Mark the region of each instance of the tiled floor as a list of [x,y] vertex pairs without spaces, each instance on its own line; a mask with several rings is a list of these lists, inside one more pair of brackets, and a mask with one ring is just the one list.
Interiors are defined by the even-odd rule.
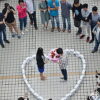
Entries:
[[[86,60],[87,64],[87,70],[86,68],[87,73],[81,86],[77,92],[71,98],[71,100],[86,100],[87,95],[88,95],[95,89],[96,83],[95,74],[95,70],[99,70],[100,72],[100,49],[97,53],[93,54],[92,55],[91,51],[94,45],[94,43],[92,44],[86,43],[86,39],[80,40],[78,36],[75,35],[76,29],[73,24],[73,20],[71,20],[72,26],[72,32],[70,33],[64,32],[66,33],[60,32],[58,33],[55,29],[55,32],[50,32],[51,24],[50,22],[48,30],[43,30],[40,19],[40,14],[38,9],[37,9],[37,13],[38,29],[36,32],[33,27],[28,24],[28,32],[25,32],[25,36],[24,34],[21,39],[13,38],[12,37],[7,27],[7,34],[9,41],[10,39],[10,44],[5,44],[5,48],[3,50],[0,46],[0,100],[17,100],[18,97],[22,96],[27,92],[29,96],[30,100],[36,100],[33,96],[29,91],[26,86],[23,80],[21,70],[21,65],[24,59],[29,56],[36,54],[36,51],[38,47],[43,47],[45,54],[48,54],[49,50],[53,48],[61,47],[64,49],[74,49],[78,51],[83,54]],[[29,83],[32,85],[32,88],[47,100],[48,98],[52,98],[54,100],[60,100],[67,93],[71,90],[79,79],[80,73],[82,69],[80,68],[82,68],[80,60],[79,60],[72,55],[72,56],[69,57],[69,61],[68,74],[68,80],[67,82],[63,82],[60,78],[61,77],[61,73],[58,65],[57,64],[49,63],[45,65],[45,73],[48,79],[44,81],[40,81],[38,72],[35,61],[34,61],[30,64],[27,65],[26,70],[27,75],[30,76],[32,75],[33,77],[28,78]],[[100,6],[100,1],[98,0],[81,0],[82,3],[87,2],[89,5],[89,10],[94,5]],[[17,0],[3,0],[5,1],[0,1],[0,10],[2,10],[4,2],[9,2],[14,8],[17,4]],[[36,0],[37,8],[39,7],[38,6],[39,0]],[[62,21],[60,16],[61,28],[62,26]],[[17,14],[16,16],[17,20],[17,24],[19,24],[18,21]],[[29,20],[28,18],[28,22],[29,24]],[[69,0],[72,1],[74,0]]]

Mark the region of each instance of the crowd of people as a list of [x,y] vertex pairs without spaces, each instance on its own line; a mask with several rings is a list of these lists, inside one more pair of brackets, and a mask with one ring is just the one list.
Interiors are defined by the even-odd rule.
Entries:
[[[70,12],[72,11],[72,17],[74,22],[74,26],[78,28],[78,30],[76,34],[80,36],[80,39],[83,39],[86,35],[86,42],[93,43],[94,39],[95,41],[95,45],[93,51],[92,49],[92,53],[94,53],[98,51],[98,49],[100,42],[100,16],[98,12],[98,7],[93,5],[92,10],[93,11],[89,11],[87,3],[81,4],[79,0],[74,0],[73,4],[72,4],[67,0],[40,0],[38,7],[40,11],[41,21],[42,26],[43,24],[43,29],[47,29],[48,27],[49,20],[51,20],[51,32],[54,32],[56,26],[59,33],[61,31],[65,32],[66,31],[66,27],[69,34],[71,31],[71,16]],[[16,7],[16,9],[9,4],[7,3],[4,4],[4,8],[0,14],[0,44],[3,49],[5,47],[3,42],[7,43],[11,43],[7,40],[6,35],[6,25],[9,29],[9,31],[10,31],[13,38],[17,36],[20,40],[22,33],[23,35],[25,31],[28,31],[27,26],[27,15],[29,15],[30,23],[31,25],[35,24],[34,25],[35,30],[38,30],[36,12],[36,5],[34,0],[18,0],[18,4]],[[61,8],[61,12],[63,27],[62,31],[59,18],[59,8]],[[19,23],[19,29],[16,23],[16,20],[15,16],[16,12],[18,13]],[[67,26],[66,23],[66,19],[67,21]],[[56,22],[56,25],[55,24]]]

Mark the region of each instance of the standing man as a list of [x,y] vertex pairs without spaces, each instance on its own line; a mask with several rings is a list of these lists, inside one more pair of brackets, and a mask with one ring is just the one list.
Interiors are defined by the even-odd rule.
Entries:
[[60,57],[59,58],[59,66],[61,70],[63,76],[62,80],[63,78],[66,82],[68,78],[67,69],[66,68],[68,65],[68,61],[67,57],[64,53],[62,48],[58,48],[57,50],[57,54],[58,53]]
[[74,0],[74,5],[73,3],[72,11],[74,22],[75,27],[79,28],[78,29],[78,32],[75,34],[77,35],[81,34],[82,31],[81,26],[81,22],[82,14],[81,16],[82,4],[78,1],[80,0]]
[[82,34],[80,35],[80,39],[84,38],[85,34],[87,37],[86,42],[89,42],[90,40],[90,38],[91,34],[90,36],[91,32],[91,28],[90,23],[88,18],[90,13],[88,9],[88,4],[86,3],[82,5],[84,6],[83,7],[81,11],[82,15],[81,28],[82,26]]
[[97,23],[100,18],[100,16],[98,12],[98,7],[94,6],[93,8],[92,6],[92,13],[90,13],[89,17],[88,17],[90,21],[91,30],[91,34],[92,38],[89,43],[92,43],[94,41],[94,37],[95,37],[93,32],[92,32],[94,28],[97,24]]
[[71,32],[71,28],[70,15],[70,11],[72,7],[71,8],[71,3],[68,2],[68,0],[62,0],[60,1],[61,5],[61,12],[63,24],[63,30],[61,31],[65,32],[66,28],[66,20],[67,18],[68,28],[68,32],[70,33]]
[[92,53],[93,53],[97,52],[100,44],[100,19],[99,19],[96,26],[94,27],[93,31],[92,31],[94,35],[95,45],[93,51],[92,49]]
[[39,4],[40,15],[41,17],[41,22],[43,25],[43,29],[47,29],[49,20],[50,19],[50,15],[49,15],[47,1],[45,0],[41,0]]
[[36,8],[34,0],[25,0],[27,7],[28,14],[30,19],[30,23],[32,26],[34,21],[34,26],[36,30],[38,29],[37,25],[36,14]]
[[51,19],[52,27],[51,32],[54,32],[55,26],[55,21],[53,20],[57,20],[56,21],[58,32],[60,32],[60,27],[59,18],[58,14],[59,15],[58,11],[59,7],[59,1],[55,0],[51,0],[49,1],[48,2],[48,8],[50,12]]

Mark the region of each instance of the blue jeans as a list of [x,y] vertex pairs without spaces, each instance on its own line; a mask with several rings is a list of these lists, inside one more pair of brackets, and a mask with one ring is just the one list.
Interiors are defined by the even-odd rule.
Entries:
[[98,48],[100,43],[97,39],[95,35],[94,37],[95,41],[95,45],[93,50],[96,51],[98,51]]
[[56,19],[57,28],[59,28],[60,27],[59,18],[58,16],[50,16],[52,25],[52,28],[55,28],[55,21]]
[[66,29],[66,18],[67,20],[68,26],[68,30],[71,30],[71,27],[70,16],[67,16],[67,18],[63,17],[62,16],[63,25],[63,29]]
[[5,30],[0,31],[0,44],[3,44],[3,40],[6,41],[7,40],[6,37],[6,29],[3,29]]
[[26,28],[27,22],[27,17],[23,18],[19,18],[20,25],[20,29],[22,32],[23,28]]

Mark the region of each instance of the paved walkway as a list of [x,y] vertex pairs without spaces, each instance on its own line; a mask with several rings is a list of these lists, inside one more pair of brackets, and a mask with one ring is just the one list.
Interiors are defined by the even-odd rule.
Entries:
[[[100,56],[100,49],[97,53],[93,54],[92,55],[91,51],[95,43],[91,44],[86,43],[86,38],[82,40],[80,40],[78,36],[75,35],[76,31],[76,30],[73,25],[73,20],[71,20],[72,22],[72,33],[70,33],[64,32],[66,33],[60,32],[58,34],[57,29],[54,33],[50,32],[51,25],[50,27],[50,24],[48,30],[43,30],[40,20],[40,14],[38,10],[37,11],[38,29],[36,32],[33,27],[28,24],[28,32],[25,32],[25,36],[24,34],[21,39],[16,38],[12,38],[8,28],[7,29],[7,36],[11,43],[9,45],[5,43],[5,47],[3,50],[0,46],[0,100],[17,100],[18,97],[23,96],[27,91],[29,96],[30,100],[35,100],[32,95],[28,90],[22,78],[21,67],[21,65],[24,59],[29,56],[36,54],[36,51],[38,47],[43,47],[46,55],[51,48],[61,47],[64,49],[74,49],[78,51],[84,55],[87,63],[87,72],[83,82],[81,86],[77,92],[71,99],[74,100],[86,100],[87,95],[91,93],[95,88],[96,84],[95,74],[95,70],[99,70],[100,72],[100,60],[99,62]],[[53,98],[53,100],[58,100],[62,97],[71,90],[79,79],[80,74],[82,66],[80,60],[73,56],[70,56],[69,59],[68,76],[68,80],[67,82],[63,82],[60,78],[61,77],[61,73],[58,65],[56,64],[50,63],[46,64],[45,69],[45,73],[47,77],[47,80],[43,81],[42,82],[39,78],[39,74],[37,70],[36,63],[35,61],[27,65],[26,70],[27,77],[29,82],[36,91],[37,92],[47,100],[49,98]],[[100,1],[98,0],[81,0],[82,3],[87,2],[89,3],[89,10],[94,5],[100,6]],[[17,0],[3,0],[5,1],[0,1],[0,9],[2,9],[5,2],[8,2],[15,7],[16,3],[17,5]],[[37,5],[39,1],[40,0],[36,0]],[[17,20],[17,25],[18,23],[18,18]],[[74,0],[70,0],[71,2]],[[60,19],[61,21],[61,16]],[[62,27],[62,22],[61,25]]]

